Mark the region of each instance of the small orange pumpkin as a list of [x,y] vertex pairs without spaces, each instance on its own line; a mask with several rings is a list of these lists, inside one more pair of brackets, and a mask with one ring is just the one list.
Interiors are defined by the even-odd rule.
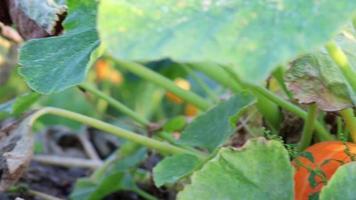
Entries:
[[311,170],[319,169],[324,173],[326,180],[329,180],[336,171],[340,166],[351,161],[351,156],[344,151],[348,148],[348,149],[351,154],[356,154],[356,144],[350,143],[345,143],[338,141],[330,141],[328,142],[324,142],[318,143],[309,147],[304,151],[310,152],[313,157],[314,162],[307,158],[303,156],[300,156],[293,160],[292,164],[296,168],[296,172],[294,177],[295,185],[295,200],[308,200],[310,196],[319,192],[320,192],[323,186],[321,176],[315,176],[314,179],[317,185],[313,187],[310,182]]

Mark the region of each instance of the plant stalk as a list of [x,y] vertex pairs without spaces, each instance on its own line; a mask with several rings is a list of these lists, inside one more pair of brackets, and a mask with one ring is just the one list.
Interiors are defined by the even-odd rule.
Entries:
[[183,68],[192,78],[206,93],[214,102],[219,102],[219,97],[205,82],[198,77],[192,69],[186,66],[183,66]]
[[96,88],[87,83],[83,83],[79,86],[81,87],[87,91],[91,93],[99,98],[103,99],[109,103],[112,107],[126,115],[133,119],[135,121],[144,126],[149,126],[150,122],[142,116],[137,113],[131,109],[127,107],[127,106],[111,97],[100,91]]
[[178,96],[187,102],[188,102],[194,105],[200,109],[204,111],[208,110],[211,106],[210,102],[207,101],[193,92],[185,90],[181,88],[176,85],[172,81],[158,73],[157,73],[142,65],[137,63],[132,62],[128,62],[120,60],[117,60],[117,63],[122,67],[138,76],[156,84],[161,86],[162,87]]
[[350,108],[342,110],[339,112],[343,119],[345,123],[345,125],[350,132],[351,137],[353,142],[356,143],[356,118],[354,114],[354,112],[352,108]]
[[37,111],[33,114],[31,118],[30,125],[32,125],[36,119],[46,114],[50,114],[62,117],[82,123],[98,129],[111,134],[131,141],[157,151],[164,154],[192,154],[204,160],[205,156],[202,152],[189,150],[172,145],[168,143],[163,142],[146,137],[124,129],[120,128],[99,120],[89,117],[73,112],[57,108],[48,107]]
[[[304,110],[293,104],[276,95],[265,88],[251,83],[240,80],[238,76],[231,70],[228,68],[224,68],[234,79],[246,88],[253,91],[255,93],[262,95],[271,101],[275,103],[284,109],[290,112],[291,112],[305,120],[307,120],[308,113],[304,111]],[[316,120],[315,123],[315,130],[316,128],[318,138],[322,141],[334,140],[333,139],[333,138],[320,122]]]
[[339,67],[341,70],[343,74],[346,79],[350,84],[354,91],[356,91],[356,73],[352,68],[350,64],[346,55],[341,48],[337,46],[337,44],[333,41],[326,44],[326,48],[330,56]]
[[307,120],[306,118],[305,122],[302,135],[301,140],[298,146],[298,151],[302,151],[310,145],[312,140],[315,122],[317,119],[317,110],[318,112],[317,105],[314,103],[310,105],[309,108],[307,115]]

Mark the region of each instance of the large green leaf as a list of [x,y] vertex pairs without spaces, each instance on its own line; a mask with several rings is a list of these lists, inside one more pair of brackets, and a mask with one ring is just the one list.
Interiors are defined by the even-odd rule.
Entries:
[[176,155],[169,157],[166,158],[159,163],[155,167],[153,170],[153,176],[155,184],[158,188],[165,184],[170,183],[174,183],[183,177],[187,175],[193,171],[197,166],[199,164],[199,160],[197,157],[190,155],[186,154],[182,154],[180,155]]
[[234,200],[238,199],[251,200],[261,199],[268,200],[284,200],[293,199],[293,169],[289,161],[288,153],[280,142],[276,141],[267,141],[261,138],[251,140],[243,147],[239,149],[231,148],[222,148],[214,158],[208,162],[198,171],[193,174],[191,178],[191,184],[186,186],[184,190],[178,195],[178,200],[194,200],[198,199],[211,200]]
[[46,94],[61,91],[67,88],[81,83],[85,78],[92,52],[97,48],[99,42],[96,30],[96,11],[97,3],[93,0],[68,0],[68,11],[69,13],[64,23],[65,34],[59,36],[40,39],[29,40],[20,50],[20,58],[19,63],[23,66],[19,68],[19,72],[24,78],[31,88],[40,93]]
[[350,163],[345,165],[339,168],[328,183],[322,190],[320,195],[320,199],[323,200],[351,200],[355,199],[356,195],[355,185],[356,181],[356,162],[352,162]]
[[307,55],[300,58],[293,62],[291,67],[286,75],[286,82],[288,87],[293,93],[295,98],[299,100],[300,103],[305,103],[307,104],[315,102],[322,110],[329,111],[336,111],[344,109],[348,107],[352,107],[356,101],[356,95],[339,69],[328,56],[323,53],[316,53]]
[[351,18],[356,9],[356,0],[320,0],[316,1],[302,0],[280,0],[276,1],[258,0],[213,1],[191,0],[154,0],[150,1],[144,0],[102,0],[99,8],[98,25],[101,39],[104,45],[115,58],[138,61],[158,60],[169,57],[175,61],[192,63],[199,62],[212,62],[225,65],[232,65],[242,78],[248,80],[259,81],[264,80],[277,65],[287,61],[291,58],[321,46],[337,33],[340,28]]
[[180,140],[178,141],[182,144],[190,145],[196,147],[201,147],[206,148],[212,151],[217,147],[225,142],[226,139],[234,132],[235,126],[231,123],[230,118],[234,116],[255,102],[255,98],[247,94],[243,93],[240,93],[230,98],[228,101],[219,104],[215,107],[195,119],[183,132]]

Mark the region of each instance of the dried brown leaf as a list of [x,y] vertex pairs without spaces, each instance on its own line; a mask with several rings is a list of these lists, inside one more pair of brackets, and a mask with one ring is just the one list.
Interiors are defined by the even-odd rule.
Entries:
[[0,131],[0,192],[5,190],[15,183],[16,183],[28,166],[32,158],[33,154],[33,148],[34,140],[31,131],[30,120],[32,118],[28,117],[21,122],[8,128]]
[[8,11],[10,15],[12,23],[15,24],[17,29],[23,38],[26,40],[34,38],[40,38],[58,34],[61,30],[60,31],[58,27],[63,19],[66,11],[66,7],[65,5],[52,0],[34,0],[30,1],[26,0],[12,0],[8,2]]

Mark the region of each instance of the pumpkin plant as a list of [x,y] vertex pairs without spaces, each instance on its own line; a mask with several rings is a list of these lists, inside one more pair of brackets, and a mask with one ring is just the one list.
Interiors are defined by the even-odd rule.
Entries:
[[[14,25],[26,40],[19,50],[18,73],[29,87],[29,93],[0,106],[1,111],[18,116],[23,112],[23,120],[17,129],[3,130],[9,134],[20,135],[22,139],[0,138],[0,160],[4,162],[0,167],[6,173],[1,177],[0,190],[6,190],[16,182],[32,155],[32,145],[26,145],[26,150],[18,147],[25,143],[24,138],[32,142],[31,126],[40,118],[49,115],[65,118],[97,129],[125,140],[125,144],[93,171],[91,176],[77,181],[70,199],[91,200],[104,199],[106,195],[119,190],[132,190],[144,199],[159,199],[139,186],[148,181],[140,175],[140,164],[149,151],[160,154],[163,158],[152,170],[152,178],[156,187],[165,187],[176,191],[176,199],[218,199],[352,199],[356,195],[353,182],[356,178],[356,166],[352,156],[356,150],[356,118],[354,114],[356,99],[356,24],[351,22],[356,16],[356,2],[352,0],[321,0],[317,1],[295,0],[266,1],[260,0],[211,1],[109,0],[25,1],[16,0],[5,6],[17,8],[25,19],[36,25],[30,31],[14,17],[14,9],[8,9],[9,25]],[[149,117],[130,107],[132,102],[125,102],[111,95],[111,88],[116,89],[131,76],[160,88],[165,92],[156,92],[160,104],[165,95],[179,106],[183,104],[187,115],[195,118],[191,121],[181,116],[162,122]],[[134,121],[136,126],[144,130],[143,134],[114,125],[103,115],[92,115],[62,108],[37,106],[32,112],[26,112],[38,99],[66,91],[76,87],[92,99],[97,99]],[[287,114],[304,121],[297,141],[292,144],[282,137],[283,127],[287,122]],[[188,77],[170,77],[153,67],[167,59],[170,72],[181,68]],[[249,134],[250,139],[243,145],[234,145],[233,140],[240,127]],[[332,113],[337,113],[337,124],[327,122],[324,117]],[[189,78],[193,79],[202,90],[198,94],[190,84]],[[203,76],[216,84],[222,90],[217,90],[204,80]],[[106,106],[95,106],[101,114],[109,112]],[[94,64],[96,77],[92,78],[90,68]],[[259,113],[255,120],[248,120],[253,113]],[[273,79],[278,89],[269,89]],[[266,133],[272,134],[274,139],[263,138]],[[336,141],[342,135],[347,142]],[[291,163],[291,155],[298,155]],[[132,92],[136,97],[141,94]]]

